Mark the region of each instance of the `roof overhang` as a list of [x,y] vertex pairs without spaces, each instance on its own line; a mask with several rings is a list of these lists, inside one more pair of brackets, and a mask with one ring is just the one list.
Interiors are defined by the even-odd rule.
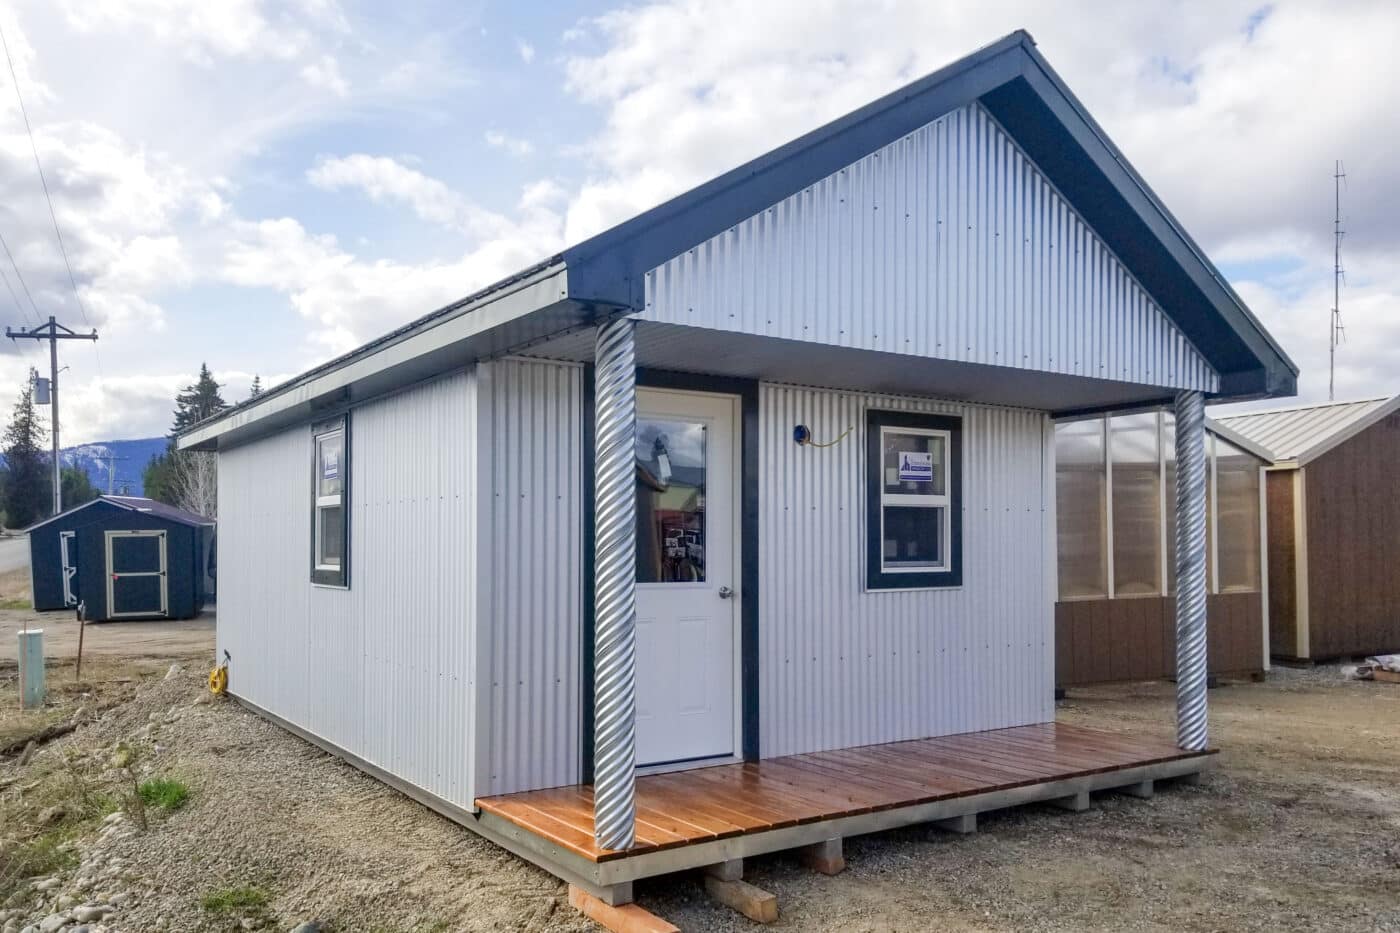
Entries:
[[1027,33],[1018,31],[881,99],[563,252],[560,256],[432,314],[190,429],[178,438],[182,449],[210,449],[257,436],[484,358],[518,352],[534,343],[614,314],[643,309],[646,272],[959,107],[977,103],[986,108],[1087,221],[1222,378],[1217,400],[1238,400],[1295,394],[1297,369],[1046,62]]
[[180,450],[210,450],[233,445],[295,424],[303,423],[465,365],[477,359],[518,351],[537,341],[596,320],[602,312],[569,300],[565,264],[557,259],[436,312],[201,423],[178,436]]

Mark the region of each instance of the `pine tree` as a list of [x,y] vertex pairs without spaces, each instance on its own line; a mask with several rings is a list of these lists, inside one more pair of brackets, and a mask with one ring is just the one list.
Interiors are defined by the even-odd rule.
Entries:
[[263,390],[259,375],[255,374],[252,381],[250,390],[249,399],[253,399],[256,398],[262,394]]
[[165,453],[152,457],[143,471],[143,489],[146,496],[173,505],[182,506],[183,491],[179,477],[187,472],[185,460],[193,454],[176,450],[175,439],[178,433],[214,415],[228,407],[220,393],[221,386],[214,379],[206,364],[202,363],[196,382],[186,386],[177,394],[173,425]]
[[31,369],[31,377],[22,390],[15,405],[11,421],[3,436],[3,451],[5,458],[3,499],[6,525],[13,528],[24,528],[49,514],[52,491],[49,456],[46,451],[47,430],[37,419],[33,398],[33,384],[35,372]]
[[210,417],[228,407],[220,393],[221,386],[214,380],[206,364],[202,363],[196,383],[187,386],[177,395],[172,434],[172,438],[181,431]]
[[61,470],[62,505],[65,510],[77,507],[96,498],[98,493],[92,484],[89,476],[84,470],[76,466],[64,466]]

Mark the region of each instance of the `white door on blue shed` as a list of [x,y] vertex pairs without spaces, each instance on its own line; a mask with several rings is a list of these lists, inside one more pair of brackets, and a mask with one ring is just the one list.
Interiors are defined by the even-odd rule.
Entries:
[[739,398],[732,396],[654,389],[638,390],[637,449],[637,762],[644,766],[733,756],[739,752],[739,548]]

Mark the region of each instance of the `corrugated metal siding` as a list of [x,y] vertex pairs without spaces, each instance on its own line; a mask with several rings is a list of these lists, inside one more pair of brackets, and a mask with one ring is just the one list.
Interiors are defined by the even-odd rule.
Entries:
[[238,695],[452,803],[471,807],[473,795],[474,539],[470,532],[474,491],[470,466],[476,444],[474,379],[459,372],[354,410],[351,416],[351,561],[349,590],[315,587],[309,583],[310,538],[311,444],[309,427],[290,430],[220,454],[220,497],[225,506],[220,531],[219,647],[232,653],[231,688]]
[[573,783],[579,780],[581,700],[582,564],[582,367],[543,361],[504,360],[478,366],[484,444],[481,453],[482,509],[481,544],[482,614],[490,678],[489,735],[483,737],[482,796]]
[[882,351],[1178,388],[1216,390],[1219,380],[1211,367],[986,111],[975,105],[954,111],[647,273],[645,319]]
[[[1042,722],[1053,719],[1053,604],[1046,581],[1049,574],[1046,523],[1054,518],[1045,501],[1045,414],[1029,411],[771,385],[761,386],[760,552],[761,746],[765,757]],[[964,586],[958,589],[865,593],[865,411],[871,408],[955,414],[964,417]],[[798,447],[791,441],[791,428],[806,423],[822,441],[854,426],[851,437],[831,448]]]

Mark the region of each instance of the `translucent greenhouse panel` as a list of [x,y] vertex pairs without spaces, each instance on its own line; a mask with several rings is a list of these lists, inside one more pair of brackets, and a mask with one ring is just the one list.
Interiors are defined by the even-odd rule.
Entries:
[[1107,596],[1106,549],[1107,525],[1105,455],[1102,418],[1059,425],[1056,429],[1056,474],[1059,599]]
[[1114,586],[1116,596],[1158,595],[1161,591],[1161,532],[1160,469],[1158,443],[1158,415],[1154,412],[1112,417],[1110,421],[1111,455],[1112,471]]
[[1260,588],[1260,571],[1259,460],[1216,437],[1217,528],[1218,592],[1253,592]]

